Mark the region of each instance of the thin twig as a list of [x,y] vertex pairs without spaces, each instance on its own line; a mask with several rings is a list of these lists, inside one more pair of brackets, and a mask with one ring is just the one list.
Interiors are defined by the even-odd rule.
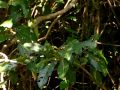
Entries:
[[98,44],[108,46],[120,47],[120,45],[116,44],[111,44],[100,42],[95,42]]
[[71,9],[71,8],[75,6],[75,2],[76,4],[77,0],[72,0],[70,4],[67,5],[67,7],[61,10],[51,14],[49,14],[45,16],[41,16],[37,17],[34,21],[33,28],[35,28],[40,22],[54,18],[65,13]]
[[[58,20],[64,13],[61,13],[61,14],[57,16],[57,18],[53,21],[48,30],[45,36],[37,40],[39,42],[44,40],[47,39],[47,38],[50,33],[52,29],[52,28]],[[68,7],[71,0],[68,0],[65,6],[64,5],[64,9]],[[75,0],[73,0],[73,1],[74,1]],[[70,5],[71,5],[71,4],[70,3]],[[72,8],[72,7],[71,6],[71,8]]]
[[48,36],[51,31],[52,28],[55,24],[59,18],[57,17],[50,26],[45,36],[39,39],[38,40],[39,43],[41,41],[47,39]]

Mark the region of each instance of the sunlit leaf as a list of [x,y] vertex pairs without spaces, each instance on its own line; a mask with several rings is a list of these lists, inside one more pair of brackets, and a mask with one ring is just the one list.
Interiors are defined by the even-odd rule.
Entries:
[[23,44],[19,44],[18,47],[19,53],[24,56],[28,56],[28,58],[30,54],[34,53],[38,53],[39,52],[41,47],[40,48],[40,44],[36,43],[25,43]]
[[59,52],[60,56],[61,56],[68,60],[69,62],[71,58],[73,53],[78,54],[82,53],[82,48],[79,41],[75,39],[71,41],[67,41],[67,45],[66,45],[63,47],[64,49],[60,51]]
[[8,20],[7,20],[3,22],[0,26],[8,28],[12,28],[13,24],[12,19]]
[[16,66],[16,64],[11,64],[7,63],[9,64],[0,64],[0,72],[4,72],[12,70],[14,70]]
[[68,19],[75,21],[77,21],[77,18],[74,16],[69,16]]
[[72,54],[72,47],[69,47],[64,50],[62,50],[59,52],[60,56],[61,56],[68,60],[68,62],[71,58]]

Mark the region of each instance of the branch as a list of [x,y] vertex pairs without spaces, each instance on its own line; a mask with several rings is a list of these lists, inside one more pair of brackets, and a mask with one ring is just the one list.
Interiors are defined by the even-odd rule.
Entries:
[[102,45],[109,46],[120,47],[120,45],[116,44],[111,44],[100,42],[96,42],[97,44]]
[[52,28],[55,24],[59,18],[60,17],[57,17],[50,26],[45,36],[39,39],[38,40],[39,43],[41,41],[47,39],[48,36],[51,31]]
[[[62,14],[57,16],[57,19],[56,17],[50,26],[45,36],[39,39],[38,40],[39,43],[41,41],[47,39],[48,36],[51,31],[52,28],[58,20],[64,13]],[[63,7],[66,8],[68,6],[71,0],[68,0],[65,6]]]
[[7,62],[15,66],[18,64],[25,65],[26,65],[26,64],[19,62],[16,60],[10,60],[6,54],[2,52],[0,52],[0,57],[2,57],[2,59],[0,59],[0,63]]
[[33,28],[35,28],[40,22],[54,18],[65,13],[71,9],[73,7],[74,7],[77,1],[78,0],[72,0],[70,4],[67,4],[69,5],[65,8],[61,10],[51,14],[49,14],[45,16],[41,16],[37,17],[34,21]]
[[0,51],[0,56],[1,56],[5,59],[0,59],[0,63],[3,62],[8,62],[13,63],[17,63],[17,61],[11,60],[7,58],[9,57],[5,54],[1,52]]

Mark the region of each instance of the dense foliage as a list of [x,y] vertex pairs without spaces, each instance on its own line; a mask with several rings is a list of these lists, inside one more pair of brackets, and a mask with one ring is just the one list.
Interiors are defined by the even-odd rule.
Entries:
[[119,46],[120,22],[120,14],[119,16],[120,8],[120,2],[117,0],[33,0],[0,0],[0,81],[1,81],[0,85],[3,90],[120,90],[120,63]]

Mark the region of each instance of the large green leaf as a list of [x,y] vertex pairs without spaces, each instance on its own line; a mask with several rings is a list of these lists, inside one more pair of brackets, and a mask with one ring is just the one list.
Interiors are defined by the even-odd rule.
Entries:
[[34,32],[28,27],[24,25],[22,25],[16,28],[18,29],[16,30],[18,39],[22,42],[24,42],[22,43],[26,42],[36,41],[37,38]]
[[18,48],[20,55],[25,56],[30,58],[30,55],[34,54],[38,54],[41,48],[41,45],[37,43],[26,43],[22,44],[18,44]]
[[41,90],[46,83],[47,83],[49,75],[50,77],[52,73],[56,64],[56,62],[51,62],[53,63],[50,63],[43,68],[40,68],[38,77],[37,78],[37,83],[40,89],[41,87]]
[[59,55],[68,60],[69,61],[70,61],[73,53],[78,54],[82,53],[82,48],[79,41],[75,39],[74,40],[70,41],[72,40],[68,40],[65,46],[63,46],[63,50],[61,50],[59,51]]
[[94,41],[90,40],[85,41],[81,42],[80,42],[76,39],[71,39],[73,40],[69,39],[66,43],[67,44],[63,46],[63,50],[59,51],[60,56],[61,56],[67,59],[68,60],[70,60],[72,56],[73,53],[77,54],[81,54],[82,53],[82,49],[91,49],[96,48],[96,43]]
[[59,78],[63,79],[64,80],[66,76],[66,74],[69,68],[69,64],[68,61],[64,60],[61,60],[61,61],[58,67],[58,74]]
[[81,42],[81,46],[84,48],[93,49],[91,48],[96,48],[97,45],[96,42],[90,39],[90,40],[85,41]]
[[0,26],[7,28],[12,28],[13,24],[12,19],[8,20],[7,20],[3,22]]
[[71,58],[72,54],[72,47],[66,47],[65,50],[63,50],[59,51],[59,55],[64,58],[68,60],[68,62]]
[[96,50],[96,51],[95,53],[93,49],[93,53],[90,54],[89,52],[89,57],[88,57],[90,61],[90,63],[96,70],[100,72],[105,76],[106,76],[108,72],[107,69],[107,62],[105,58],[102,54],[101,51]]

